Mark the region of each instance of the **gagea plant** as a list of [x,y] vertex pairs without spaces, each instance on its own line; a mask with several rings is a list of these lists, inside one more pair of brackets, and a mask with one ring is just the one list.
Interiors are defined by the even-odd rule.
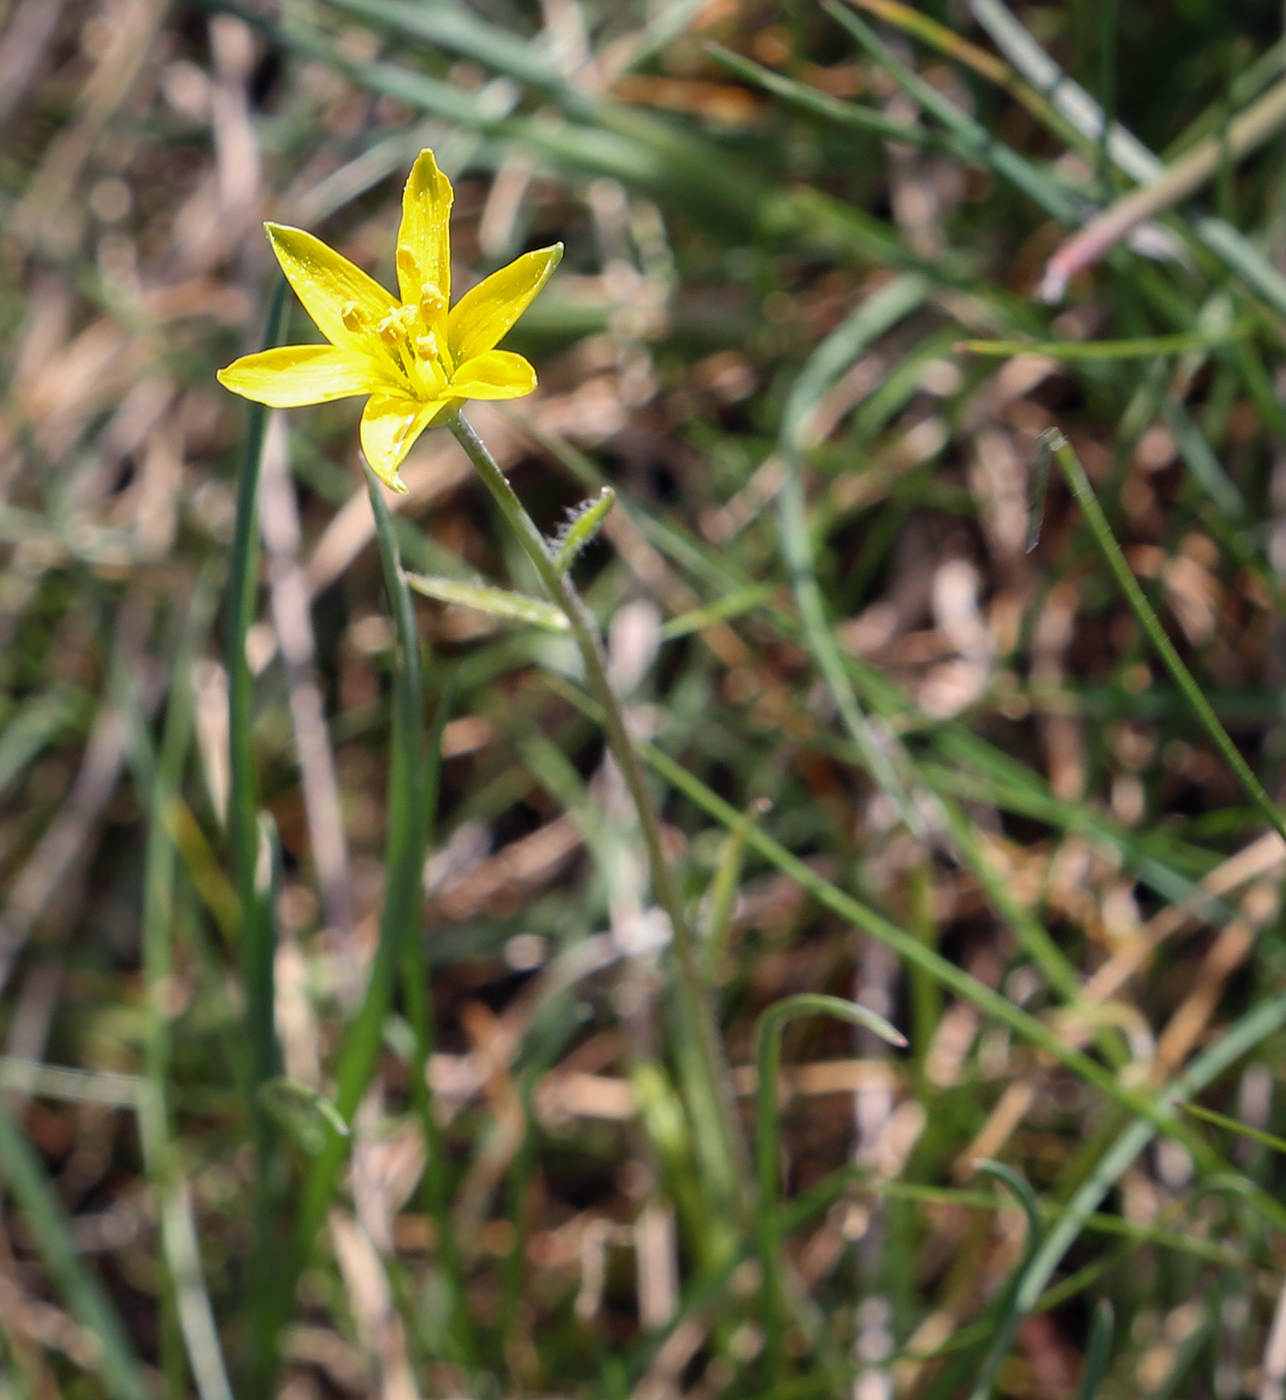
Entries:
[[[672,929],[672,973],[679,1021],[695,1049],[684,1087],[690,1113],[711,1125],[712,1167],[724,1216],[744,1210],[748,1200],[747,1162],[724,1059],[681,890],[665,853],[658,810],[620,698],[612,686],[596,620],[575,587],[571,572],[576,552],[601,526],[615,499],[610,488],[585,505],[559,539],[545,538],[461,409],[469,398],[512,399],[535,389],[536,373],[523,356],[495,348],[545,284],[563,254],[561,244],[526,254],[478,284],[451,308],[449,222],[454,192],[427,149],[417,159],[406,183],[396,256],[400,300],[311,234],[271,223],[267,233],[288,281],[329,343],[269,349],[241,358],[218,374],[225,387],[269,407],[299,406],[367,393],[360,431],[377,539],[399,636],[390,747],[388,875],[379,946],[363,1001],[337,1056],[334,1113],[341,1129],[349,1124],[376,1066],[383,1020],[407,945],[418,946],[423,856],[430,805],[422,740],[423,701],[418,637],[409,590],[482,609],[507,622],[548,627],[572,638],[580,657],[587,704],[596,711],[634,803],[656,903]],[[397,471],[417,437],[432,424],[450,427],[533,565],[547,602],[493,587],[409,575],[403,571],[380,482],[405,490]],[[351,1140],[334,1126],[308,1171],[291,1248],[283,1259],[263,1259],[250,1373],[255,1396],[270,1389],[277,1343]],[[244,600],[253,595],[253,555],[247,546],[232,570],[241,588],[233,614],[248,623]],[[252,539],[256,488],[253,473],[242,477],[238,539]],[[230,667],[240,695],[249,686],[242,635],[230,642]],[[271,1025],[271,998],[262,986],[257,1001],[261,1022]],[[439,1228],[449,1253],[450,1215],[439,1200]],[[248,726],[236,728],[251,772]],[[250,880],[252,847],[242,860],[242,887]],[[434,1140],[433,1114],[424,1110],[425,1141]],[[272,965],[269,938],[263,966]]]

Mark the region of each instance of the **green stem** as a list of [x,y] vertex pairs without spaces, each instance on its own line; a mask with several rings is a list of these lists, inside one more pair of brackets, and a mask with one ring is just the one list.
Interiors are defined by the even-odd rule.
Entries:
[[1247,793],[1275,830],[1286,840],[1286,827],[1278,810],[1217,717],[1191,673],[1184,664],[1130,568],[1095,495],[1085,471],[1068,442],[1060,434],[1053,443],[1053,450],[1066,480],[1107,563],[1138,620],[1165,666],[1214,744],[1226,760]]
[[675,877],[664,852],[661,823],[634,741],[630,737],[622,703],[612,687],[596,623],[566,574],[557,569],[545,540],[486,447],[461,413],[451,424],[453,432],[483,480],[535,568],[548,597],[563,611],[582,659],[589,689],[600,707],[603,728],[635,806],[648,857],[654,895],[671,922],[679,993],[684,1017],[694,1029],[701,1052],[708,1103],[691,1107],[699,1114],[713,1113],[721,1128],[725,1153],[738,1182],[747,1176],[746,1152],[735,1110],[735,1101],[715,1020],[704,991],[698,950]]

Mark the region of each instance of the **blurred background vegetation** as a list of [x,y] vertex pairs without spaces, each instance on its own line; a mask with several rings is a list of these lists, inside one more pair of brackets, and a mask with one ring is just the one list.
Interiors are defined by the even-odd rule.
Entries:
[[[946,0],[767,5],[748,0],[244,0],[3,0],[0,18],[0,1396],[18,1397],[679,1397],[1282,1397],[1286,1383],[1282,1166],[1286,961],[1279,901],[1286,847],[1273,829],[1286,759],[1285,47],[1280,5]],[[309,227],[389,284],[402,179],[425,145],[456,183],[456,285],[558,238],[567,260],[510,339],[541,371],[534,397],[470,414],[543,529],[610,481],[620,501],[576,568],[649,761],[723,1039],[748,1150],[712,1132],[631,812],[566,640],[420,599],[424,700],[441,786],[401,965],[380,963],[396,636],[358,461],[352,401],[260,419],[212,378],[237,353],[314,334],[272,267],[261,219]],[[448,433],[422,439],[389,506],[408,568],[532,589],[528,568]],[[245,646],[260,846],[250,905],[228,849],[230,560],[260,571]],[[774,1086],[763,1010],[801,992],[854,998],[907,1032],[906,1052],[826,1016],[791,1017]],[[258,562],[234,528],[246,466],[260,470]]]

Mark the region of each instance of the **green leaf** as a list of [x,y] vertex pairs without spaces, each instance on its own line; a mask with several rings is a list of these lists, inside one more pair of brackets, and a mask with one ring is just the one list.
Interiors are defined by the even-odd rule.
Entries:
[[566,633],[569,629],[568,620],[560,610],[552,604],[496,587],[469,584],[456,580],[407,573],[407,584],[422,594],[441,602],[473,608],[504,621],[524,623],[555,633]]
[[583,503],[573,511],[567,523],[553,542],[555,568],[562,572],[567,571],[581,550],[587,546],[596,536],[616,500],[616,493],[612,487],[604,486],[598,496]]
[[318,1155],[327,1145],[330,1131],[346,1139],[350,1134],[350,1128],[334,1104],[313,1087],[285,1076],[278,1076],[265,1081],[260,1085],[257,1096],[264,1109],[297,1143],[310,1156]]

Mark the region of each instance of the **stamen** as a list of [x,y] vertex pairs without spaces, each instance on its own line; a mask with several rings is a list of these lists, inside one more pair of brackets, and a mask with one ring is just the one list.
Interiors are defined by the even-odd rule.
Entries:
[[398,245],[396,252],[396,266],[403,285],[416,285],[420,280],[420,272],[417,260],[412,250],[404,245]]
[[437,335],[430,331],[415,340],[415,349],[418,356],[422,359],[432,361],[437,359],[439,355],[439,349]]
[[426,325],[437,319],[446,309],[448,303],[435,283],[426,283],[422,286],[419,304],[420,311]]
[[350,301],[343,305],[340,312],[341,322],[350,333],[358,333],[365,328],[365,320],[356,302]]
[[396,348],[405,339],[405,331],[398,313],[394,311],[385,316],[379,324],[377,329],[380,337],[389,348]]

